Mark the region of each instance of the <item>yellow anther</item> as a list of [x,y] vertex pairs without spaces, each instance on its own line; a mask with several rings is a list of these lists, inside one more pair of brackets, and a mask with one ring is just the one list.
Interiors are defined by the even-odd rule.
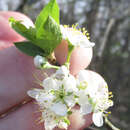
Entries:
[[81,29],[84,31],[87,29],[83,28]]
[[108,114],[111,114],[111,112],[108,112]]
[[73,29],[75,25],[73,23],[72,27]]
[[66,28],[70,27],[68,25],[64,25],[65,29]]
[[87,37],[89,41],[90,38],[91,37]]
[[109,114],[105,114],[105,115],[107,118]]
[[86,33],[87,36],[89,36],[89,33]]
[[81,31],[81,27],[80,29],[77,30]]
[[109,97],[109,98],[113,98],[113,95],[112,95],[110,96]]
[[[78,31],[83,34],[83,35],[87,37],[88,41],[90,39],[88,31],[85,29],[85,27],[78,29],[77,28],[78,24],[76,23],[77,24],[73,24],[71,27],[72,31],[77,31],[78,33]],[[64,25],[64,27],[70,29],[69,26],[70,25]]]
[[109,92],[109,95],[112,95],[112,92]]

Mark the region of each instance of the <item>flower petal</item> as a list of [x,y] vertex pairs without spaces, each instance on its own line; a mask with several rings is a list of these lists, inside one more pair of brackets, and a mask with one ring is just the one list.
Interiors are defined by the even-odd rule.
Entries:
[[103,117],[102,112],[96,112],[98,113],[93,113],[92,119],[94,123],[97,127],[101,127],[103,124]]
[[74,77],[75,76],[69,75],[71,76],[67,77],[63,80],[63,84],[66,91],[69,92],[76,92],[78,90],[76,86],[76,81]]
[[60,102],[57,103],[52,105],[52,107],[50,109],[58,115],[61,116],[66,116],[67,114],[67,109],[66,105]]
[[79,107],[81,107],[80,110],[81,114],[84,114],[82,115],[87,114],[88,114],[92,112],[92,105],[90,104],[84,104]]
[[55,76],[58,80],[62,80],[63,79],[67,76],[69,75],[69,71],[66,66],[61,66],[60,69],[57,70],[55,74]]
[[40,89],[35,89],[27,91],[27,94],[31,97],[37,99],[38,98],[40,93],[42,90]]
[[56,82],[53,78],[49,77],[44,80],[43,81],[43,87],[46,88],[44,89],[48,91],[54,89],[58,89],[58,86]]

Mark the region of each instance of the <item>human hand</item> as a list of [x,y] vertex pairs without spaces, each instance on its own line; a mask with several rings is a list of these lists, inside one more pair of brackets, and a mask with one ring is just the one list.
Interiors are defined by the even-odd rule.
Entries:
[[[2,118],[0,120],[0,129],[3,130],[44,130],[44,128],[43,124],[37,124],[36,121],[40,115],[40,113],[35,113],[38,109],[37,105],[33,103],[31,98],[27,96],[26,92],[31,88],[36,87],[36,85],[34,82],[35,78],[34,80],[33,74],[35,73],[39,74],[38,69],[37,71],[33,65],[33,60],[31,57],[27,56],[20,52],[14,47],[13,42],[16,42],[25,40],[24,38],[19,35],[10,28],[8,24],[8,18],[12,16],[16,19],[19,20],[23,20],[24,24],[29,26],[33,26],[33,24],[30,19],[29,19],[25,16],[22,14],[14,12],[0,12],[0,29],[1,27],[0,34],[0,115],[2,115],[6,113],[25,101],[30,101],[27,103],[22,105],[16,110],[12,112],[10,112]],[[78,71],[85,68],[90,63],[92,56],[92,51],[93,50],[89,49],[78,48],[72,53],[70,69],[71,73],[75,75]],[[88,126],[92,123],[91,116],[91,114],[87,115],[83,120],[80,116],[78,109],[75,109],[75,113],[71,115],[70,119],[71,121],[71,125],[68,130],[77,130],[82,129]],[[56,50],[56,54],[57,60],[60,64],[63,64],[65,60],[63,57],[65,57],[66,51],[66,43],[63,42]],[[53,70],[46,72],[49,73],[53,73]]]

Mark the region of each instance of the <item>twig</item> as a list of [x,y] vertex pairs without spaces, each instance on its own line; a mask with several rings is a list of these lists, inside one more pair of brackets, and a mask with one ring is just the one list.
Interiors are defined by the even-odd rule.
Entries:
[[115,23],[115,19],[113,18],[111,18],[106,29],[105,33],[104,34],[104,38],[103,36],[102,42],[97,55],[100,57],[98,58],[102,57],[102,55],[104,51],[106,45],[110,32],[112,28]]
[[105,117],[105,123],[113,130],[120,130],[120,129],[116,127],[109,121],[107,117]]

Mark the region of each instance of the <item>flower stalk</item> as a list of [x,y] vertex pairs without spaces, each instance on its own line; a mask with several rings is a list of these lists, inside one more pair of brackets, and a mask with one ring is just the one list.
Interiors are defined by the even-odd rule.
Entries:
[[50,68],[55,69],[56,69],[56,70],[60,68],[59,66],[51,65],[51,64],[47,62],[46,64],[41,67],[44,69],[52,69]]
[[69,70],[70,60],[71,56],[73,49],[74,51],[74,47],[71,43],[70,44],[68,40],[68,52],[67,59],[65,65]]
[[116,127],[109,121],[107,117],[103,117],[105,118],[105,123],[113,130],[120,130],[120,129]]

